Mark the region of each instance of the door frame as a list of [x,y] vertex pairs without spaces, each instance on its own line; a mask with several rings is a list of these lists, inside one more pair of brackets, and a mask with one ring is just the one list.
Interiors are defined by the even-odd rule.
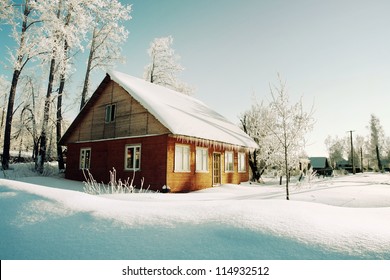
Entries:
[[[222,168],[221,170],[222,158],[221,153],[215,152],[213,154],[212,174],[212,184],[213,186],[217,186],[222,184]],[[218,169],[217,171],[215,167],[216,161],[216,156],[217,156],[219,163]],[[216,183],[215,177],[216,179],[215,172],[218,171],[219,171],[217,175],[218,177],[218,181],[220,181]]]

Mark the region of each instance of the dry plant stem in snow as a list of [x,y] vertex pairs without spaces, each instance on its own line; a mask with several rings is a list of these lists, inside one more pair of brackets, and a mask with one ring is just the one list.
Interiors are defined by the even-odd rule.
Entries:
[[123,194],[141,192],[149,192],[149,188],[143,189],[144,182],[144,178],[141,179],[140,190],[136,189],[134,184],[135,172],[133,172],[133,176],[131,180],[128,178],[124,182],[120,179],[117,180],[115,167],[110,172],[110,181],[107,186],[103,183],[98,183],[88,169],[82,169],[85,180],[84,183],[84,191],[89,194],[99,195],[102,194]]

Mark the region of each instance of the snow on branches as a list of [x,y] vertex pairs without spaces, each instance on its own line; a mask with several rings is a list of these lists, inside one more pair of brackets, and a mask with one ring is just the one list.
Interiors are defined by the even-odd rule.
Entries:
[[192,95],[193,89],[183,82],[178,79],[178,74],[185,69],[178,63],[179,57],[171,47],[173,40],[173,36],[167,36],[169,37],[155,38],[151,44],[148,53],[151,59],[150,65],[145,66],[144,79],[152,83],[160,85],[182,93],[188,95]]
[[298,166],[298,162],[303,152],[305,145],[305,136],[312,128],[314,123],[313,116],[313,110],[306,112],[303,107],[302,98],[296,104],[291,104],[287,91],[285,82],[278,76],[279,85],[270,85],[271,101],[267,104],[260,102],[254,101],[251,109],[244,113],[241,118],[241,122],[244,130],[259,144],[260,148],[252,153],[250,157],[250,164],[254,175],[254,179],[259,179],[261,175],[267,167],[278,167],[282,173],[287,177],[286,182],[286,187],[287,199],[289,199],[288,185],[290,172]]

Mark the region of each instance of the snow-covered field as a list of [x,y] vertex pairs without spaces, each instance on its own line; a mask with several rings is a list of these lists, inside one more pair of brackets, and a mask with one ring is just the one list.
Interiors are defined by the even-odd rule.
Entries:
[[26,172],[15,170],[0,176],[14,179],[0,179],[0,259],[205,259],[390,259],[390,175],[369,173],[322,179],[299,185],[292,183],[290,201],[285,201],[285,189],[271,179],[261,185],[226,185],[187,194],[148,193],[94,196],[82,192],[83,184],[54,176],[46,177],[35,177]]

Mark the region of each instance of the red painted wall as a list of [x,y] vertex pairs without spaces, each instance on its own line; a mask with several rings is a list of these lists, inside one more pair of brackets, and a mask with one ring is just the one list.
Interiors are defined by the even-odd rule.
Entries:
[[[141,169],[135,172],[135,178],[134,183],[139,189],[141,180],[144,177],[144,183],[143,188],[150,187],[151,190],[156,190],[161,191],[164,185],[168,185],[172,192],[187,192],[212,187],[213,185],[213,153],[221,153],[221,180],[222,184],[232,183],[237,184],[249,180],[249,167],[246,163],[246,172],[238,172],[238,159],[237,150],[227,149],[234,152],[234,172],[226,172],[224,164],[224,155],[225,149],[221,146],[215,145],[209,147],[201,144],[189,143],[183,142],[173,137],[167,135],[155,136],[81,143],[68,143],[67,157],[66,178],[70,179],[83,181],[85,180],[82,172],[79,168],[80,148],[91,148],[91,158],[90,171],[96,181],[105,183],[109,182],[110,177],[109,172],[114,167],[117,172],[117,179],[125,180],[133,177],[133,171],[126,171],[124,166],[125,156],[125,146],[131,144],[141,144]],[[175,172],[174,166],[175,162],[175,144],[188,145],[190,148],[190,172]],[[196,172],[196,146],[208,148],[208,172]]]
[[68,143],[67,155],[66,178],[70,179],[83,181],[85,180],[82,172],[79,168],[80,148],[91,148],[91,158],[90,171],[97,182],[109,182],[110,176],[109,172],[114,167],[117,172],[117,179],[125,180],[133,177],[133,171],[129,171],[125,170],[125,146],[131,144],[141,144],[141,169],[135,172],[135,176],[134,185],[139,189],[141,180],[144,177],[144,183],[143,188],[149,187],[154,190],[161,190],[162,186],[166,184],[166,158],[167,135],[155,136],[103,141],[99,141],[82,143]]

